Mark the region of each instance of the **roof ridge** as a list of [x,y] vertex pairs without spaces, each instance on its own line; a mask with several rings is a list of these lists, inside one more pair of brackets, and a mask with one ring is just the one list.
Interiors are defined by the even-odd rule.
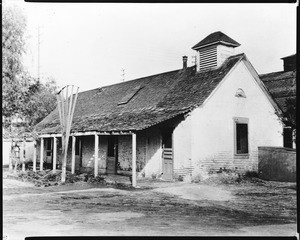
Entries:
[[[109,85],[106,85],[98,88],[103,88],[112,86],[125,84],[129,82],[138,81],[142,79],[149,78],[149,77],[153,77],[165,74],[167,74],[178,71],[183,70],[181,69],[176,69],[178,70],[174,70],[160,73],[151,75],[138,78],[129,80],[124,82],[117,83]],[[187,68],[191,68],[193,67],[189,67]]]
[[236,47],[240,46],[240,43],[237,42],[233,39],[227,35],[220,31],[217,31],[210,34],[203,39],[191,48],[195,50],[201,48],[203,48],[208,45],[215,44],[219,44],[217,43],[224,44],[228,44],[234,47]]

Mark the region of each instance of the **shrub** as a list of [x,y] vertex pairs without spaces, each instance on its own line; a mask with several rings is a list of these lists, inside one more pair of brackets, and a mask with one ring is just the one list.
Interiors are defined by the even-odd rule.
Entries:
[[242,175],[246,178],[258,178],[258,173],[254,171],[246,171],[244,175]]

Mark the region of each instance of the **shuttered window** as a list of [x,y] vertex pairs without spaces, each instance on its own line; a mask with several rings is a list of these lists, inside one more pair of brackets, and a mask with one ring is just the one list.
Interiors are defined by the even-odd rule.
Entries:
[[200,65],[200,71],[203,70],[207,70],[212,68],[217,67],[217,46],[211,46],[213,47],[203,49],[203,50],[199,52]]

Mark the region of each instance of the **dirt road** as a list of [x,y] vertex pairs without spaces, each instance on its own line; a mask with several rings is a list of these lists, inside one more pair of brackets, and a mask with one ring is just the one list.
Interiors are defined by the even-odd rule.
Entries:
[[27,236],[125,236],[131,235],[150,236],[178,235],[183,236],[213,236],[217,235],[232,236],[248,235],[269,236],[296,236],[296,192],[294,187],[289,184],[271,182],[261,185],[253,183],[229,185],[217,185],[191,184],[179,182],[170,183],[145,181],[139,183],[141,189],[131,190],[117,189],[79,183],[71,185],[57,186],[42,188],[34,187],[25,183],[9,179],[3,179],[3,233],[10,239],[23,239]]

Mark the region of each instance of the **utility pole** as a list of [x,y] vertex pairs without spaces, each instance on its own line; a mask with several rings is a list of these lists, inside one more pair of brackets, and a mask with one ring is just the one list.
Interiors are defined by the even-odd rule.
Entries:
[[121,70],[122,72],[121,77],[122,75],[122,80],[124,83],[125,79],[125,69],[122,68]]
[[38,69],[37,76],[39,82],[40,80],[40,26],[38,26],[38,62],[37,71]]
[[42,26],[38,25],[38,36],[37,34],[38,39],[36,40],[38,40],[37,45],[38,43],[38,52],[37,63],[38,61],[37,66],[37,76],[39,82],[40,80],[40,66],[41,68],[40,61],[40,46],[42,42],[41,39],[42,34],[41,32],[41,28],[43,28],[43,24]]

